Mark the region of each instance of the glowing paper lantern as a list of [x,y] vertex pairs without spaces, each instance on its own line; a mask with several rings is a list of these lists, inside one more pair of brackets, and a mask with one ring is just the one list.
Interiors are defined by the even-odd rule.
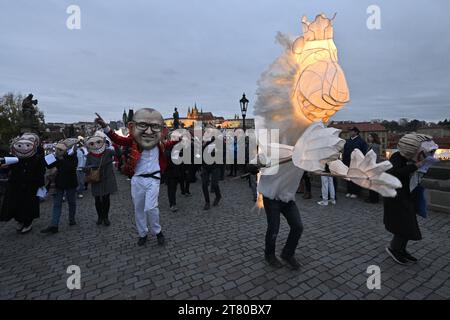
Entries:
[[293,97],[293,104],[297,106],[308,119],[312,121],[327,121],[332,115],[343,107],[349,100],[349,92],[343,70],[341,68],[338,63],[337,50],[333,40],[333,30],[332,21],[323,14],[317,16],[313,22],[308,22],[306,17],[302,17],[303,35],[295,40],[292,50],[300,67],[297,75],[297,79]]

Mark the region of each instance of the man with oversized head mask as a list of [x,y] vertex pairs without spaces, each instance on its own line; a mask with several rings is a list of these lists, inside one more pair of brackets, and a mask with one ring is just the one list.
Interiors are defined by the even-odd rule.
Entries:
[[96,122],[104,128],[104,131],[113,142],[119,145],[129,147],[131,150],[123,171],[131,178],[131,193],[134,206],[136,226],[139,236],[138,245],[143,246],[147,240],[147,235],[149,231],[148,224],[150,224],[150,233],[157,236],[158,244],[163,246],[164,242],[164,238],[159,221],[159,215],[158,200],[161,175],[167,167],[167,160],[165,157],[164,150],[171,147],[178,142],[170,141],[163,143],[161,141],[162,134],[164,127],[164,121],[162,116],[157,110],[150,108],[143,108],[137,110],[128,126],[130,135],[126,137],[121,137],[108,127],[105,121],[97,114]]

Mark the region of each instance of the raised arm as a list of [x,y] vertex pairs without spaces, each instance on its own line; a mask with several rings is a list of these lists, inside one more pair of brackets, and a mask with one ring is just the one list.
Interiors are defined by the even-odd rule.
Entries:
[[133,142],[133,138],[131,136],[125,137],[120,136],[115,133],[106,123],[101,116],[97,113],[96,112],[97,117],[94,121],[101,126],[104,131],[105,134],[115,143],[119,145],[124,146],[130,147],[131,146]]

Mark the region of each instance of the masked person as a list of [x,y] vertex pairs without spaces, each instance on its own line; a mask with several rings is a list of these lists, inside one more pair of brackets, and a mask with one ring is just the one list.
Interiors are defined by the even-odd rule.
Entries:
[[99,176],[100,180],[97,182],[91,182],[91,190],[95,200],[95,205],[98,217],[97,225],[101,225],[102,223],[106,226],[110,225],[109,217],[110,201],[110,194],[117,192],[117,185],[114,173],[113,159],[115,154],[114,150],[106,148],[106,138],[98,136],[94,136],[87,139],[86,144],[88,151],[86,166],[87,170],[99,170]]
[[386,251],[396,263],[404,265],[412,262],[416,262],[417,258],[413,257],[406,249],[409,240],[417,241],[422,239],[421,233],[417,219],[417,200],[413,191],[418,184],[414,182],[415,175],[418,169],[423,172],[426,165],[426,160],[430,152],[437,149],[437,145],[432,141],[432,137],[426,135],[414,133],[410,133],[403,136],[398,143],[398,151],[391,156],[389,160],[394,166],[387,172],[396,177],[401,181],[402,187],[397,190],[397,194],[395,198],[384,198],[384,223],[387,231],[393,234],[393,236],[390,246],[386,247]]
[[27,133],[13,140],[11,146],[11,151],[12,157],[3,158],[2,167],[9,171],[9,178],[7,183],[5,197],[1,208],[0,217],[0,221],[8,221],[13,218],[17,221],[17,231],[22,234],[26,234],[32,230],[32,221],[40,216],[39,198],[37,194],[39,189],[45,185],[45,163],[42,154],[37,151],[40,144],[39,138],[36,134]]
[[139,237],[137,245],[141,246],[145,244],[147,240],[147,236],[149,232],[148,223],[150,223],[150,234],[156,235],[158,244],[163,245],[165,240],[160,223],[158,201],[161,175],[165,170],[167,166],[167,161],[164,150],[171,147],[178,142],[174,141],[161,142],[162,133],[164,126],[164,121],[162,116],[157,110],[149,108],[144,108],[136,111],[131,122],[129,122],[129,129],[130,135],[126,137],[121,137],[108,127],[104,120],[100,117],[96,118],[96,122],[104,128],[104,131],[113,142],[119,145],[130,148],[128,158],[123,168],[123,172],[131,179],[131,194],[134,206],[136,225]]
[[69,225],[71,226],[76,225],[75,217],[76,211],[76,191],[78,184],[77,173],[76,175],[78,161],[74,141],[67,139],[56,144],[54,156],[51,154],[46,156],[47,167],[50,168],[56,167],[57,171],[55,181],[55,186],[56,190],[54,195],[53,204],[53,210],[51,224],[40,232],[47,234],[51,233],[53,234],[58,232],[59,222],[62,210],[63,197],[66,196],[69,210]]

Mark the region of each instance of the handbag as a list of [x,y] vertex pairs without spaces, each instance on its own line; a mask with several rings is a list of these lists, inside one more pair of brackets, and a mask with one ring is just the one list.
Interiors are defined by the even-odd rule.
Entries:
[[99,167],[97,169],[91,168],[87,174],[86,175],[86,182],[89,183],[93,184],[101,182],[101,168],[104,155],[102,155],[102,156]]

